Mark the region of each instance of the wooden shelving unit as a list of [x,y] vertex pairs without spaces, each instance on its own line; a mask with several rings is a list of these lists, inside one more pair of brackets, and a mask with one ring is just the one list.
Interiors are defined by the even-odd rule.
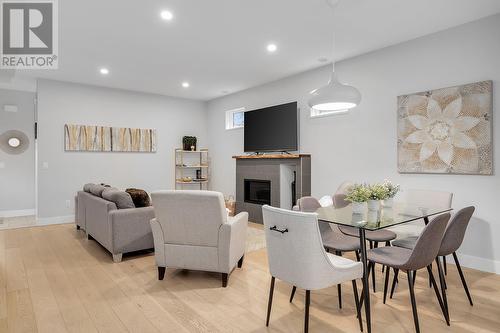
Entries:
[[[201,190],[207,190],[209,182],[209,170],[208,149],[202,149],[194,151],[179,149],[175,149],[175,189],[196,189],[197,187]],[[196,173],[198,169],[201,176],[199,180],[196,177]],[[191,177],[192,181],[187,181],[185,177]]]

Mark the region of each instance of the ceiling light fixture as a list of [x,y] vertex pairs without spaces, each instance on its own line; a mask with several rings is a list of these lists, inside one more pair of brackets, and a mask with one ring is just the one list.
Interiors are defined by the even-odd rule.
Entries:
[[183,82],[182,85],[182,87],[186,88],[190,87],[190,86],[189,82]]
[[102,75],[107,75],[109,74],[109,70],[106,68],[100,68],[100,70],[99,70]]
[[277,45],[272,43],[270,44],[268,44],[267,47],[266,46],[268,52],[270,53],[274,53],[277,49]]
[[[339,82],[335,70],[335,56],[333,52],[332,62],[332,73],[331,78],[327,85],[314,90],[311,93],[312,97],[308,101],[309,106],[313,109],[322,112],[344,112],[360,104],[361,98],[361,94],[355,87],[345,84]],[[334,14],[334,9],[340,0],[325,0],[332,9],[332,13]],[[335,50],[335,30],[333,35],[333,51]]]
[[162,10],[164,11],[161,11],[160,15],[163,20],[169,21],[173,19],[173,13],[167,10]]
[[8,145],[13,148],[18,148],[21,143],[19,139],[15,137],[11,137],[13,138],[8,139]]

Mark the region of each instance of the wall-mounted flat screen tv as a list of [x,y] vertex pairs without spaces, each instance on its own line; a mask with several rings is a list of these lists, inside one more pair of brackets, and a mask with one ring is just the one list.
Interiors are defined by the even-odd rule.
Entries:
[[251,111],[244,112],[244,152],[250,152],[289,151],[294,151],[298,150],[298,111],[297,102],[292,102],[286,104],[278,105]]

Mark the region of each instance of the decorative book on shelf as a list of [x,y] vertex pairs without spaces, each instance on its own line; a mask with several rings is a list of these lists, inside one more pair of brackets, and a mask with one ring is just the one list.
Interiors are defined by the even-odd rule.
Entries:
[[186,150],[178,148],[180,149],[175,149],[175,189],[191,189],[208,190],[209,178],[209,170],[208,149],[192,150]]

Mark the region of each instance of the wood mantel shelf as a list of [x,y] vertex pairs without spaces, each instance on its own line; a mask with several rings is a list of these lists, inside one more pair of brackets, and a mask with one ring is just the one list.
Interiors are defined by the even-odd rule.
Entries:
[[234,159],[299,159],[303,157],[309,157],[312,155],[308,154],[262,154],[260,155],[245,155],[233,156]]

